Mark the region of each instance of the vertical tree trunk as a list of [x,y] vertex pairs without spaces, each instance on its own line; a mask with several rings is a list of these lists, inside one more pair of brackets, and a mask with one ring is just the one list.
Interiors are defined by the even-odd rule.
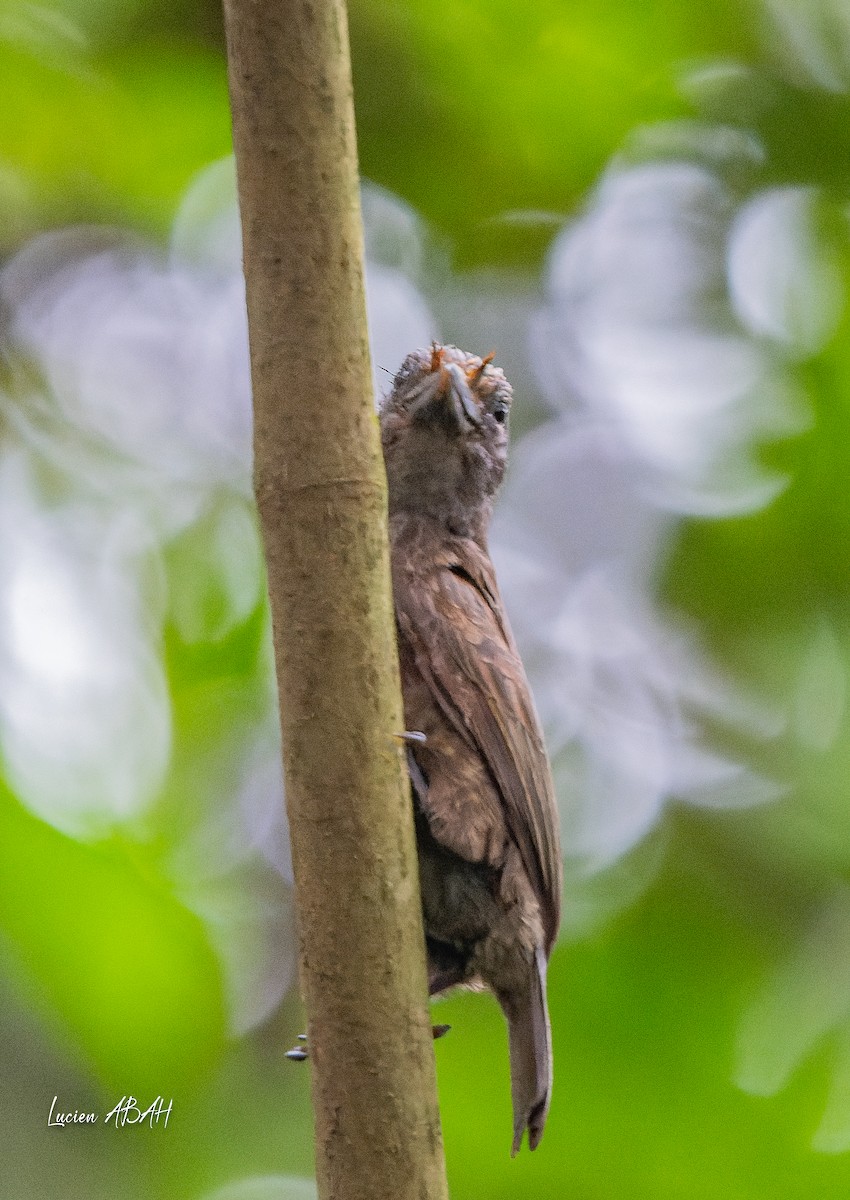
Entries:
[[447,1196],[437,1104],[411,809],[402,745],[392,736],[403,729],[388,562],[385,481],[372,394],[362,273],[362,243],[345,0],[225,0],[230,84],[246,272],[255,419],[255,486],[266,548],[281,710],[287,796],[300,922],[302,991],[306,1003],[315,1113],[319,1195],[325,1200],[442,1200]]

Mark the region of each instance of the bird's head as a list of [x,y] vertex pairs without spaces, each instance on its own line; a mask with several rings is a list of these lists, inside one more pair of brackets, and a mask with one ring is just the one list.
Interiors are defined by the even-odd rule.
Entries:
[[432,517],[456,534],[484,539],[492,508],[493,499],[504,475],[508,443],[508,419],[513,392],[501,369],[492,365],[492,354],[481,357],[434,343],[430,349],[414,351],[406,357],[380,410],[381,434],[388,478],[390,512],[411,511]]

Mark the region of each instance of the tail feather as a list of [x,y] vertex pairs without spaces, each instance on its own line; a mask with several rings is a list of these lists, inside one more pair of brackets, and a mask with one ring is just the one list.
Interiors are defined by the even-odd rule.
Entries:
[[550,1102],[552,1082],[551,1032],[546,997],[546,959],[542,949],[538,946],[525,993],[501,998],[509,1028],[511,1087],[514,1118],[513,1157],[519,1151],[527,1127],[530,1150],[534,1150],[542,1137]]

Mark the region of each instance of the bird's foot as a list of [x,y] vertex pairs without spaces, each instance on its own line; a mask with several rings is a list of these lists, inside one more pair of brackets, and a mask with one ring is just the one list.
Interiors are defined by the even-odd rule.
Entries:
[[[299,1034],[298,1041],[303,1044],[294,1047],[285,1053],[285,1057],[291,1061],[301,1062],[309,1059],[309,1053],[306,1045],[307,1035]],[[434,1040],[444,1037],[450,1030],[451,1026],[447,1024],[432,1025],[432,1035]]]
[[307,1039],[307,1034],[299,1034],[297,1040],[303,1044],[291,1049],[285,1053],[285,1057],[292,1061],[305,1061],[309,1056],[308,1050],[306,1045]]

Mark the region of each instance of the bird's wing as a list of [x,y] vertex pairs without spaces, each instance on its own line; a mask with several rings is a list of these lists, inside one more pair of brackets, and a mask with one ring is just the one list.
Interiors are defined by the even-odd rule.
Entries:
[[551,773],[528,681],[503,610],[492,565],[478,545],[464,538],[430,556],[427,584],[412,574],[405,585],[405,571],[396,575],[395,600],[400,633],[412,652],[417,668],[446,718],[482,757],[498,789],[508,826],[540,904],[548,949],[552,947],[559,925],[562,875],[557,812]]

